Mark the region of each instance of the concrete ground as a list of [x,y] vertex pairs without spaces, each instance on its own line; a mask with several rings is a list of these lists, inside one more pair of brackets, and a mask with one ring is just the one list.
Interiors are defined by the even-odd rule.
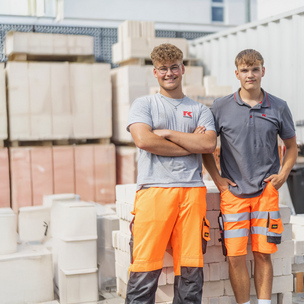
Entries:
[[[123,304],[124,302],[124,300],[114,293],[111,293],[112,297],[98,302],[98,304]],[[293,293],[292,303],[289,304],[304,304],[304,293]]]

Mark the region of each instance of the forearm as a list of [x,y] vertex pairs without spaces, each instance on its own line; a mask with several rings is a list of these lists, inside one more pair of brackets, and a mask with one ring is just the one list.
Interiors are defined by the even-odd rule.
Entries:
[[292,146],[286,149],[286,153],[284,157],[281,170],[279,174],[285,182],[288,177],[288,176],[296,161],[298,155],[297,146],[295,145]]
[[202,155],[203,159],[203,164],[206,169],[212,178],[216,185],[217,185],[220,179],[222,178],[217,168],[213,154],[204,154]]
[[133,138],[135,143],[137,147],[148,152],[158,155],[163,156],[168,156],[172,157],[179,156],[185,156],[191,154],[190,152],[174,143],[169,141],[164,138],[154,134],[151,132],[152,133],[147,133],[142,136],[134,136]]
[[215,149],[216,145],[216,133],[213,131],[207,131],[203,134],[188,133],[171,130],[166,130],[165,138],[169,140],[182,147],[188,151],[192,153],[213,153]]

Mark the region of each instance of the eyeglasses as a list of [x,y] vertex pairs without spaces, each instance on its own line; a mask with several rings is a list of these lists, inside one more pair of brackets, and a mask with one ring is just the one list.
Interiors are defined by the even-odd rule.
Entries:
[[170,67],[169,68],[165,66],[159,67],[160,68],[155,67],[155,69],[157,69],[161,75],[165,75],[168,71],[169,70],[171,70],[172,74],[173,72],[174,74],[179,72],[179,67],[183,64],[178,64],[180,65],[174,65]]

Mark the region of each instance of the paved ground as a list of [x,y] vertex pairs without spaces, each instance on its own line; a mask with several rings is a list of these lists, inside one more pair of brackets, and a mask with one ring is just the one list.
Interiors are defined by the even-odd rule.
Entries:
[[[113,298],[105,299],[97,303],[100,304],[123,304],[124,302],[124,300],[113,293]],[[289,304],[304,304],[304,293],[293,293],[293,296],[292,303]],[[285,303],[288,304],[290,303]]]
[[300,304],[304,303],[304,293],[293,293],[293,300],[292,304]]

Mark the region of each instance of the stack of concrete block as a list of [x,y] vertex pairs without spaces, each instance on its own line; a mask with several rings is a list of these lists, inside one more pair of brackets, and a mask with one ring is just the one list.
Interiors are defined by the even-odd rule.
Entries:
[[137,174],[137,163],[138,149],[135,147],[121,146],[117,146],[116,149],[116,180],[117,184],[132,184],[136,182]]
[[96,210],[93,203],[77,201],[75,202],[57,202],[56,222],[51,224],[56,225],[56,229],[52,229],[53,245],[52,247],[55,266],[54,280],[59,292],[60,303],[64,304],[69,303],[86,303],[98,301],[97,253],[97,235]]
[[41,245],[19,245],[17,252],[5,255],[0,255],[0,304],[32,303],[46,302],[54,300],[53,274],[52,265],[52,253]]
[[[220,196],[213,182],[206,182],[207,186],[207,217],[210,222],[210,233],[211,239],[208,244],[207,252],[204,256],[204,276],[205,280],[203,292],[203,304],[223,303],[236,304],[229,279],[228,270],[228,263],[222,253],[221,245],[218,241],[219,235],[218,223],[217,219],[220,207]],[[117,213],[120,219],[120,230],[113,233],[113,244],[115,250],[117,285],[117,292],[123,297],[125,297],[128,277],[128,270],[130,263],[130,258],[129,241],[130,237],[129,224],[133,217],[130,213],[133,209],[133,204],[135,196],[136,185],[116,185]],[[274,274],[272,303],[277,304],[290,304],[292,295],[293,285],[293,279],[291,268],[294,252],[294,247],[291,232],[291,224],[289,224],[290,212],[289,208],[284,206],[280,208],[281,216],[284,225],[284,229],[282,240],[282,244],[278,245],[278,251],[272,257],[274,268]],[[172,302],[174,277],[172,251],[169,244],[164,259],[164,264],[156,295],[156,302],[161,303]],[[255,304],[257,303],[254,285],[254,268],[253,255],[251,251],[251,245],[249,240],[246,262],[250,277],[251,289],[251,303]]]
[[4,51],[7,56],[14,54],[45,55],[94,55],[94,39],[92,36],[78,35],[48,34],[50,33],[16,32],[12,31],[7,33],[4,47]]
[[205,76],[204,79],[204,85],[206,92],[206,96],[209,97],[219,97],[228,95],[232,93],[232,87],[230,86],[221,86],[217,85],[217,81],[215,76]]
[[169,43],[177,45],[183,52],[185,58],[188,57],[188,44],[186,39],[182,38],[155,38],[154,22],[137,21],[133,21],[127,20],[120,25],[118,29],[118,42],[112,46],[112,59],[113,63],[121,63],[128,60],[142,58],[146,59],[150,58],[150,54],[153,48],[158,45],[164,43]]
[[8,149],[6,148],[0,148],[0,208],[6,207],[10,207],[10,185],[9,168],[9,164]]
[[42,199],[44,195],[67,193],[78,193],[85,201],[93,201],[101,203],[115,203],[115,197],[116,172],[115,163],[115,146],[112,144],[96,145],[59,146],[49,147],[22,147],[10,149],[11,175],[12,201],[13,209],[17,212],[20,207],[23,207],[42,204]]
[[111,70],[113,105],[113,137],[114,142],[127,143],[133,142],[131,135],[126,130],[129,110],[132,103],[136,98],[150,94],[149,93],[149,86],[154,86],[157,84],[157,80],[153,76],[153,70],[152,66],[129,65],[116,68]]
[[6,95],[5,76],[4,63],[0,63],[0,140],[4,140],[8,138],[7,127],[7,116],[6,99]]
[[9,118],[10,126],[10,140],[30,140],[63,139],[110,138],[112,134],[111,105],[111,92],[110,65],[103,63],[79,63],[57,62],[25,62],[9,61],[6,68],[7,76]]
[[[17,217],[11,208],[0,208],[0,283],[0,303],[6,304],[23,303],[34,303],[44,301],[50,301],[54,299],[53,284],[52,259],[51,253],[42,246],[17,246]],[[40,272],[43,276],[38,275]]]
[[292,236],[294,243],[294,261],[292,267],[292,271],[295,277],[295,282],[294,288],[295,292],[303,292],[304,290],[303,284],[304,262],[304,214],[299,214],[295,215],[292,215],[290,220],[292,227]]
[[112,231],[119,230],[119,219],[117,216],[115,211],[108,207],[96,204],[95,206],[97,214],[97,233],[98,237],[97,242],[97,251],[98,273],[98,288],[101,293],[107,290],[116,288],[115,261],[115,254],[114,249],[112,245]]

